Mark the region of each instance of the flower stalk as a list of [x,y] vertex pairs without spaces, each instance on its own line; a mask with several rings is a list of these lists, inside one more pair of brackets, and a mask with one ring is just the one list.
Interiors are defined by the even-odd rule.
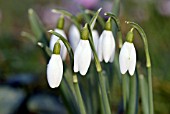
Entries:
[[150,56],[149,52],[147,39],[146,35],[143,29],[137,24],[133,22],[127,21],[125,23],[130,25],[135,28],[141,37],[143,41],[144,45],[145,54],[146,58],[146,64],[148,76],[148,87],[149,91],[148,89],[149,95],[149,114],[154,114],[153,100],[153,96],[152,83],[152,79],[151,64]]
[[129,83],[129,101],[128,105],[127,114],[135,114],[136,104],[136,75],[132,76],[130,76]]

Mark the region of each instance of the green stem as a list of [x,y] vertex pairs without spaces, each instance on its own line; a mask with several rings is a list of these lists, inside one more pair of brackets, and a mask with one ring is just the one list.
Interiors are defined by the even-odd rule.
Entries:
[[135,76],[130,76],[130,82],[129,80],[130,84],[129,89],[130,91],[129,96],[129,100],[127,114],[135,114],[136,100],[136,76],[134,75]]
[[68,108],[69,112],[72,113],[78,113],[79,114],[80,112],[79,107],[77,103],[75,103],[76,99],[74,94],[69,85],[65,78],[65,76],[62,80],[60,87],[62,96],[67,108]]
[[127,75],[123,75],[122,78],[122,84],[123,98],[124,111],[125,113],[127,109],[128,97],[129,99],[128,92],[129,94],[128,89],[128,76]]
[[102,68],[100,62],[98,58],[97,53],[95,49],[94,44],[92,38],[93,40],[91,29],[88,23],[87,27],[88,25],[88,29],[90,34],[89,40],[91,48],[93,53],[96,66],[97,71],[99,75],[99,84],[101,91],[102,98],[103,104],[105,110],[105,114],[111,114],[111,109],[110,108],[109,101],[106,90],[105,80],[102,73]]
[[149,90],[149,107],[150,111],[149,109],[150,113],[148,114],[154,114],[153,100],[153,94],[152,90],[153,92],[152,87],[152,80],[151,67],[148,67],[148,80],[149,84],[148,82]]
[[[119,16],[120,4],[121,0],[114,0],[112,8],[112,13],[116,16],[118,17]],[[116,25],[114,23],[113,25],[113,33],[116,35],[117,31]],[[116,37],[116,36],[115,36],[115,37]]]
[[98,72],[99,74],[99,83],[101,91],[103,104],[105,110],[105,114],[111,114],[111,111],[108,98],[106,90],[106,86],[104,81],[105,81],[104,77],[102,73],[103,72]]
[[148,101],[148,92],[147,83],[143,75],[140,74],[139,76],[139,80],[141,95],[142,104],[143,112],[145,114],[149,114]]
[[101,110],[100,114],[105,114],[105,111],[103,101],[102,95],[100,87],[97,89],[99,90],[99,94],[100,106],[100,112]]
[[141,37],[144,43],[145,54],[146,58],[146,64],[148,75],[148,84],[149,88],[148,86],[149,91],[148,89],[149,93],[149,114],[154,114],[153,100],[153,96],[152,83],[152,78],[151,69],[151,65],[150,56],[148,48],[148,44],[146,35],[143,29],[137,24],[133,22],[126,21],[126,23],[131,25],[132,26],[137,30]]
[[78,83],[77,75],[75,73],[73,76],[73,83],[75,90],[78,102],[78,103],[80,110],[81,114],[86,114],[85,106],[81,95],[80,89]]

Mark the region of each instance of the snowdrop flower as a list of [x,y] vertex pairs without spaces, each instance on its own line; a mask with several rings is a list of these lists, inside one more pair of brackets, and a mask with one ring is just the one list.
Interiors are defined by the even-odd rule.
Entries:
[[[132,42],[133,39],[132,38],[133,36],[131,33],[133,31],[130,31],[127,36],[127,38],[128,38],[126,42],[124,43],[121,49],[119,57],[120,70],[122,74],[124,74],[128,71],[131,76],[133,75],[135,70],[136,64],[136,51],[133,43]],[[129,39],[128,37],[129,37],[130,36],[130,37]],[[131,36],[129,35],[132,35],[132,36]]]
[[90,44],[88,40],[89,33],[88,32],[87,26],[86,24],[82,31],[81,38],[77,47],[75,51],[74,58],[74,72],[78,72],[79,71],[81,75],[85,75],[87,72],[90,65],[91,59],[91,49]]
[[63,65],[62,60],[60,54],[60,44],[61,43],[57,42],[54,47],[53,53],[51,57],[47,66],[47,80],[49,84],[50,87],[53,88],[58,87],[60,84],[62,79],[63,73]]
[[69,41],[71,46],[73,50],[74,53],[75,51],[75,50],[80,40],[80,33],[78,29],[75,25],[71,25],[70,29],[69,30],[69,34],[68,32],[69,36]]
[[99,39],[98,47],[98,51],[97,51],[98,53],[99,61],[103,61],[103,58],[106,63],[111,62],[113,62],[114,58],[115,50],[115,42],[114,37],[111,30],[111,26],[110,17],[106,23],[106,27],[104,31],[102,33]]
[[[65,38],[67,39],[66,36],[65,32],[63,30],[63,26],[64,24],[63,19],[65,18],[61,17],[58,22],[57,27],[54,31],[60,34]],[[60,40],[61,49],[60,53],[62,60],[65,60],[66,59],[67,51],[67,50],[63,42],[61,41]],[[53,35],[52,34],[50,41],[50,45],[49,46],[52,51],[53,51],[53,50],[55,44],[59,38],[57,36]]]

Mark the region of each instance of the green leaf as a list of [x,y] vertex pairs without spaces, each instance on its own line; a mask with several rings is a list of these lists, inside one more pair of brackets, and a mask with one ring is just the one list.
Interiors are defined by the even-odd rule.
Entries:
[[45,32],[45,30],[40,20],[37,15],[33,9],[29,9],[28,12],[29,19],[31,26],[31,28],[34,34],[37,41],[40,41],[41,37],[42,37],[44,32]]
[[91,31],[92,29],[93,31],[94,26],[96,22],[96,18],[97,19],[100,12],[102,8],[99,8],[98,10],[94,15],[89,24],[90,24]]
[[21,32],[21,36],[28,38],[30,40],[35,44],[36,44],[36,40],[35,36],[34,36],[31,34],[27,32],[23,32],[25,31]]
[[43,42],[38,42],[37,45],[40,46],[47,55],[47,56],[51,57],[52,53],[52,52],[49,47],[42,43]]

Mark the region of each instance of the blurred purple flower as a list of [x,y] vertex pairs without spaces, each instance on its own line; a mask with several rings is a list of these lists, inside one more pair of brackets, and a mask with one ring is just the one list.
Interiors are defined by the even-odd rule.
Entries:
[[46,6],[42,12],[42,20],[45,25],[50,28],[55,28],[56,26],[57,21],[60,15],[56,14],[50,11],[52,10],[50,9],[54,8],[49,6],[47,8]]
[[157,6],[159,13],[166,16],[170,16],[170,0],[160,0],[162,1],[158,1]]
[[99,1],[100,0],[75,0],[76,3],[78,3],[86,8],[92,8],[96,6]]

